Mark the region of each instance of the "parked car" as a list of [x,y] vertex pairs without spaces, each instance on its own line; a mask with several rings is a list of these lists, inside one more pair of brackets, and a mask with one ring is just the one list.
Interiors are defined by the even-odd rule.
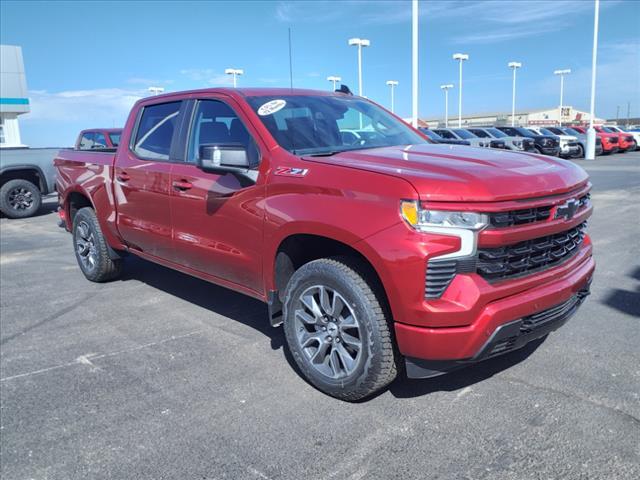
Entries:
[[464,145],[469,146],[470,142],[466,140],[462,140],[455,138],[445,138],[441,136],[432,130],[424,127],[419,127],[418,130],[420,131],[436,143],[441,144],[447,144]]
[[53,165],[53,159],[57,150],[46,148],[2,148],[0,152],[0,211],[9,218],[25,218],[35,215],[41,207],[42,197],[53,192],[55,188],[55,169]]
[[478,137],[472,133],[462,128],[437,128],[432,130],[441,136],[448,139],[455,139],[468,141],[470,145],[475,147],[492,148],[502,149],[506,148],[504,140],[494,139],[483,139]]
[[[283,324],[287,346],[301,373],[321,391],[351,402],[372,395],[389,384],[402,366],[410,378],[432,377],[518,348],[562,326],[587,297],[594,270],[591,241],[585,229],[592,212],[589,176],[577,165],[552,158],[502,151],[498,162],[494,151],[460,146],[454,154],[443,155],[443,146],[433,145],[409,125],[367,99],[340,93],[287,89],[209,89],[147,97],[134,104],[116,152],[62,151],[56,159],[61,220],[71,233],[78,266],[88,280],[101,283],[119,277],[127,252],[243,293],[267,303],[271,325]],[[339,127],[360,119],[365,128],[370,125],[381,135],[355,147],[342,141]]]
[[510,136],[517,137],[529,138],[533,139],[535,145],[535,149],[538,153],[553,156],[559,156],[560,151],[559,140],[554,136],[536,134],[526,128],[522,127],[496,126],[497,129]]
[[[587,136],[569,127],[549,127],[546,129],[553,133],[559,135],[568,135],[576,138],[577,144],[578,142],[579,151],[577,155],[574,156],[577,158],[584,158],[587,150]],[[602,142],[600,138],[596,137],[595,155],[602,155]]]
[[493,127],[474,127],[465,129],[480,138],[491,138],[498,139],[504,142],[507,149],[518,151],[536,151],[534,142],[531,138],[516,137],[508,136],[503,132]]
[[633,138],[633,136],[627,133],[620,133],[616,131],[603,126],[594,126],[595,131],[601,133],[606,133],[614,135],[618,138],[618,143],[619,153],[624,153],[631,150],[635,150],[635,141]]
[[[630,148],[630,150],[636,150],[640,149],[640,131],[634,131],[626,130],[621,127],[613,125],[606,125],[605,127],[609,130],[622,134],[631,135],[635,144],[635,148]],[[627,141],[631,141],[628,138]]]
[[554,136],[558,138],[560,145],[560,152],[559,156],[563,158],[570,158],[579,156],[580,152],[579,144],[576,137],[564,134],[557,134],[544,127],[528,127],[534,134]]
[[[603,155],[607,155],[610,154],[619,152],[618,138],[618,134],[609,133],[602,131],[598,131],[596,128],[596,137],[600,138],[602,145],[603,151]],[[580,126],[572,126],[571,128],[585,135],[587,134],[587,128]]]
[[108,150],[117,148],[120,141],[120,137],[122,133],[122,129],[110,128],[112,129],[90,129],[81,131],[74,147],[79,150]]

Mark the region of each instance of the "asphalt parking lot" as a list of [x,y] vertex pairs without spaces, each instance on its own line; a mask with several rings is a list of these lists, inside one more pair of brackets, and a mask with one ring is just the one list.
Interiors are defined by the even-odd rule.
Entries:
[[546,340],[501,358],[436,379],[416,381],[398,380],[386,392],[362,404],[347,404],[319,393],[296,374],[284,349],[283,330],[268,327],[266,307],[260,302],[136,258],[128,258],[122,280],[98,286],[85,280],[75,262],[69,234],[56,227],[55,200],[49,198],[41,215],[27,220],[1,220],[0,297],[0,476],[4,479],[302,479],[426,478],[435,479],[640,479],[640,151],[580,163],[592,176],[595,212],[588,229],[595,243],[597,270],[591,296],[576,317]]

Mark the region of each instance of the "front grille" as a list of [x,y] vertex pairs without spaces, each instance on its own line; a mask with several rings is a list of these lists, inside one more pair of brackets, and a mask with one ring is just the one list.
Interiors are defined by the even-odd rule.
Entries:
[[597,137],[596,140],[596,145],[601,145],[602,142],[601,138]]
[[618,142],[618,138],[616,137],[610,137],[609,139],[610,143],[612,143],[617,144]]
[[[550,216],[553,205],[547,205],[547,206],[503,212],[489,213],[489,222],[492,228],[502,228],[515,226],[548,220]],[[588,193],[579,198],[579,209],[588,204],[591,195]]]
[[491,148],[500,148],[504,149],[505,147],[505,143],[502,141],[500,141],[492,140],[490,143]]
[[628,136],[624,138],[626,139],[625,140],[628,142],[633,142],[634,140],[633,136]]
[[558,265],[576,253],[583,240],[586,221],[576,227],[564,232],[497,248],[478,249],[477,273],[490,282],[514,278],[526,275]]

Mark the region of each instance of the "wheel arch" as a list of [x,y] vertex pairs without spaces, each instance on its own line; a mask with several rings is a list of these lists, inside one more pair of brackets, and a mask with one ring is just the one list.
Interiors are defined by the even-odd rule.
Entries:
[[29,181],[37,186],[43,196],[48,190],[47,181],[43,171],[38,165],[21,164],[19,165],[13,165],[3,168],[0,172],[0,187],[10,180],[20,179]]

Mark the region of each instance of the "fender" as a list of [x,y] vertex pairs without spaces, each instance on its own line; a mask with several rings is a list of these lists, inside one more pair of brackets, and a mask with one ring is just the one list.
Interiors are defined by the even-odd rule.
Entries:
[[47,182],[46,176],[40,167],[34,164],[13,164],[11,165],[0,169],[0,177],[6,173],[6,172],[18,170],[35,170],[40,178],[41,185],[39,185],[42,194],[45,195],[51,191]]

